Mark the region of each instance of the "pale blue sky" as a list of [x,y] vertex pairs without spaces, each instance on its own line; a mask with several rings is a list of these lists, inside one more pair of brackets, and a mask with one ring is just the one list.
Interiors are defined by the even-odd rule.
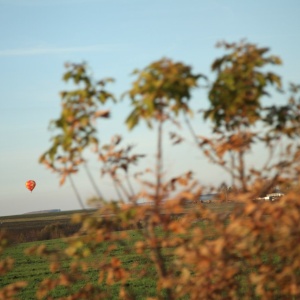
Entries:
[[[86,61],[91,67],[96,78],[114,77],[117,82],[107,87],[118,96],[130,87],[133,78],[129,75],[134,68],[142,68],[154,60],[166,57],[182,61],[193,66],[195,72],[200,72],[210,75],[210,66],[213,60],[224,53],[214,47],[216,42],[222,40],[233,42],[245,38],[251,42],[270,47],[272,52],[283,59],[284,65],[275,70],[283,77],[285,82],[299,82],[300,58],[299,19],[300,5],[299,0],[221,1],[180,0],[0,0],[0,73],[1,91],[0,96],[0,132],[1,136],[0,157],[0,215],[21,214],[30,211],[56,208],[67,210],[79,208],[69,182],[59,188],[57,176],[38,163],[38,158],[50,145],[50,133],[47,129],[50,119],[58,118],[60,107],[59,91],[69,88],[61,79],[64,70],[63,66],[65,62],[79,62]],[[100,139],[104,144],[114,133],[120,133],[126,136],[127,140],[139,145],[139,150],[150,154],[146,160],[147,164],[153,164],[154,146],[154,135],[146,130],[144,126],[128,134],[123,124],[129,110],[128,102],[124,101],[119,105],[108,105],[112,112],[112,120],[99,122]],[[221,170],[208,164],[191,145],[188,144],[171,152],[166,148],[166,170],[171,176],[190,168],[195,170],[201,182],[220,182],[227,179]],[[93,196],[94,192],[85,175],[80,173],[74,178],[78,186],[83,199]],[[90,165],[105,195],[109,198],[115,197],[110,182],[99,178],[98,173],[99,165],[94,161]],[[195,93],[194,107],[199,108],[208,104],[202,93]],[[33,193],[27,191],[24,184],[27,179],[36,179],[37,186]],[[195,120],[195,126],[200,133],[207,133],[208,125]]]

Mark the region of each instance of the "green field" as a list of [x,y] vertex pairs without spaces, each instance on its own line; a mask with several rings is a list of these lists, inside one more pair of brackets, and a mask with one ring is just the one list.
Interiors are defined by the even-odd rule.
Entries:
[[[49,265],[47,261],[40,257],[23,255],[26,248],[42,243],[40,242],[33,242],[31,243],[25,243],[13,246],[6,250],[5,256],[8,255],[15,259],[15,266],[13,270],[6,275],[1,277],[0,286],[1,287],[14,282],[24,280],[28,281],[28,285],[22,292],[19,299],[34,299],[37,287],[43,278],[54,276],[49,270]],[[114,251],[113,255],[120,258],[126,268],[132,268],[133,263],[137,263],[136,268],[146,267],[148,276],[142,279],[138,278],[130,282],[130,287],[135,295],[141,295],[140,299],[143,299],[146,291],[148,296],[154,296],[156,291],[155,280],[151,277],[151,273],[154,277],[155,272],[154,267],[147,259],[137,255],[130,251],[130,245],[123,245]],[[71,287],[75,290],[79,287],[87,283],[97,283],[99,270],[95,269],[89,269],[85,275],[86,279],[79,284]],[[54,248],[59,248],[63,250],[65,248],[65,244],[62,239],[58,239],[43,242],[47,247]],[[104,254],[107,245],[103,245],[97,249],[97,251],[88,259],[97,261],[97,257],[98,257]],[[56,289],[52,296],[56,298],[68,295],[68,290],[63,287]],[[113,297],[117,298],[118,292],[117,286],[111,286],[109,291]],[[67,260],[62,263],[66,266],[69,264]],[[131,231],[130,235],[134,237],[135,233]],[[104,285],[102,289],[108,289]]]
[[[21,293],[19,298],[24,300],[35,299],[36,291],[39,284],[43,278],[57,276],[49,271],[49,264],[47,260],[38,256],[29,256],[24,254],[25,249],[35,245],[44,244],[48,247],[61,249],[62,252],[66,246],[65,239],[60,238],[40,241],[17,243],[12,244],[1,257],[11,256],[15,261],[13,270],[1,277],[0,284],[0,288],[17,281],[26,280],[29,284]],[[131,244],[124,243],[111,253],[109,257],[118,257],[122,262],[124,267],[137,275],[126,285],[137,299],[145,299],[146,296],[150,297],[154,297],[156,293],[155,269],[153,263],[146,257],[142,255],[137,255],[132,249],[133,244],[140,239],[140,235],[138,231],[127,231],[131,238]],[[64,224],[64,226],[68,226],[72,212],[63,212],[48,214],[41,214],[14,216],[2,218],[2,226],[12,233],[18,231],[39,232],[41,229],[54,224]],[[84,275],[86,278],[76,285],[71,286],[75,290],[87,283],[96,283],[99,275],[99,270],[96,268],[98,259],[104,255],[108,245],[104,243],[98,246],[96,250],[88,260],[94,262],[94,268],[90,268]],[[233,203],[222,204],[218,203],[204,204],[216,212],[221,214],[230,212],[237,204]],[[65,287],[58,287],[51,295],[55,298],[66,296],[69,292]],[[101,289],[108,289],[112,295],[112,299],[118,298],[118,286],[113,285],[100,286]],[[67,259],[62,262],[64,267],[67,268],[69,262]],[[141,270],[147,270],[144,277],[139,276]],[[211,235],[211,227],[208,225],[206,234]],[[165,251],[165,260],[172,259]],[[205,229],[205,225],[200,223],[201,227]]]

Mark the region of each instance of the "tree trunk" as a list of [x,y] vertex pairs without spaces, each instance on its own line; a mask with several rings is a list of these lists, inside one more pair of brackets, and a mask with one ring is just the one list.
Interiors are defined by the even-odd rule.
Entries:
[[241,186],[243,192],[247,191],[247,185],[245,181],[245,167],[244,156],[244,152],[245,151],[241,150],[238,152],[239,162],[239,178]]
[[98,196],[101,200],[105,200],[104,199],[103,195],[97,186],[91,173],[85,161],[83,164],[89,179]]
[[158,128],[157,153],[156,172],[156,187],[155,200],[157,205],[160,201],[161,196],[160,194],[161,190],[161,186],[162,168],[162,129],[163,121],[161,120],[159,120]]
[[76,195],[76,196],[81,208],[84,210],[85,210],[85,208],[81,198],[77,189],[72,178],[70,174],[68,174],[69,179],[72,187]]

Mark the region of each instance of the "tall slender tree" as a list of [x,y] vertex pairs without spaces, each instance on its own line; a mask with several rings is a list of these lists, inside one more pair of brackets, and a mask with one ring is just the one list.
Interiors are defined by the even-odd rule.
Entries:
[[[210,119],[213,125],[213,131],[216,135],[215,139],[208,138],[202,139],[201,145],[205,150],[205,154],[213,161],[223,166],[231,175],[233,185],[236,181],[240,188],[245,191],[247,190],[247,181],[245,155],[257,140],[263,140],[264,137],[262,133],[254,130],[255,126],[263,123],[265,112],[262,98],[269,95],[269,86],[274,86],[278,89],[281,89],[281,78],[276,74],[267,70],[268,66],[281,64],[280,58],[273,55],[268,55],[269,49],[260,47],[243,41],[239,43],[219,43],[218,46],[226,49],[227,53],[213,62],[212,67],[212,71],[216,73],[216,78],[211,85],[208,96],[209,98],[209,108],[204,111],[204,119]],[[224,159],[224,155],[229,155],[229,159]]]
[[126,123],[129,129],[133,129],[138,124],[140,120],[144,120],[149,127],[152,128],[153,121],[157,121],[157,152],[156,175],[156,187],[155,198],[158,203],[161,199],[161,186],[163,165],[162,164],[163,146],[162,148],[163,129],[163,125],[166,120],[173,120],[173,117],[177,117],[180,112],[190,113],[189,101],[191,97],[191,90],[197,86],[197,81],[202,75],[193,73],[191,67],[179,62],[174,62],[166,57],[151,64],[141,71],[137,70],[132,73],[138,77],[133,83],[131,89],[126,93],[129,95],[133,109],[127,118]]
[[[62,110],[58,119],[51,121],[50,126],[50,130],[59,133],[52,137],[52,146],[41,156],[39,161],[60,175],[60,184],[64,184],[67,177],[71,179],[70,175],[77,172],[79,165],[83,164],[89,178],[99,198],[104,198],[96,184],[89,170],[83,155],[84,150],[92,145],[97,152],[99,142],[97,135],[97,130],[95,124],[96,118],[109,118],[109,110],[99,110],[99,105],[103,105],[109,100],[115,100],[114,96],[104,89],[106,84],[113,80],[109,78],[94,82],[91,75],[89,74],[87,64],[66,64],[67,71],[62,78],[67,82],[71,80],[76,87],[74,90],[61,92],[61,100]],[[78,191],[75,187],[74,181],[71,181],[73,188],[82,207],[83,205]]]

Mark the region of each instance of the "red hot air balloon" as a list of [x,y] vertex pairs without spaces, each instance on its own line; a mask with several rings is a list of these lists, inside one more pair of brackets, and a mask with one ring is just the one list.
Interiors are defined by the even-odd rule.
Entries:
[[32,192],[33,189],[35,188],[36,184],[34,180],[28,180],[25,184],[26,188]]

